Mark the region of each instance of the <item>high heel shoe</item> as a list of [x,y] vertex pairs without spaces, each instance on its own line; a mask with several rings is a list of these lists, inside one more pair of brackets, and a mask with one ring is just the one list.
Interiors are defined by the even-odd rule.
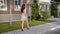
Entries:
[[29,28],[26,29],[29,30]]
[[21,31],[24,31],[22,28]]

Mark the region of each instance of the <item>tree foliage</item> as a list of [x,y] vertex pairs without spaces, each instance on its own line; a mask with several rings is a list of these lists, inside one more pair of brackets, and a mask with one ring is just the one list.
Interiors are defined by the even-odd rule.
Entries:
[[56,2],[60,2],[60,0],[53,0]]
[[56,2],[52,2],[50,8],[51,6],[51,15],[55,17],[57,17],[58,13],[58,7],[57,9],[58,5]]

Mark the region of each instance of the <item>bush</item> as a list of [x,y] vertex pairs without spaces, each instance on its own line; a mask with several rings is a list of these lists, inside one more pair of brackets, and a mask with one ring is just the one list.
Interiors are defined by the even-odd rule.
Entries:
[[31,19],[36,19],[37,16],[38,18],[39,12],[39,7],[37,1],[38,0],[34,0],[31,6],[32,13],[31,17],[33,18]]
[[43,12],[43,20],[47,20],[51,15],[50,16],[50,11],[47,11],[47,10]]

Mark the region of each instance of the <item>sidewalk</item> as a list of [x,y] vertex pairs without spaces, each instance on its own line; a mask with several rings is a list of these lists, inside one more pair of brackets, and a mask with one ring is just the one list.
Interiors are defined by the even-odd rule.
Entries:
[[56,27],[60,26],[60,25],[56,24],[56,22],[51,22],[53,23],[49,23],[41,25],[30,27],[30,29],[28,31],[25,27],[24,31],[19,30],[21,29],[17,30],[11,31],[10,32],[2,33],[0,34],[39,34],[52,30],[52,28],[56,28]]

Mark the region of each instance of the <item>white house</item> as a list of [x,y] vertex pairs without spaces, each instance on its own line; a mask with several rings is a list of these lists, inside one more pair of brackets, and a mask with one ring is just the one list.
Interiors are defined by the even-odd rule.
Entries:
[[40,9],[43,11],[47,9],[48,11],[50,8],[50,4],[51,0],[38,0],[39,6],[40,4]]
[[50,6],[51,2],[50,4],[51,0],[38,0],[38,3],[40,8],[38,9],[40,9],[39,13],[42,17],[43,16],[43,12],[46,10],[50,11]]
[[[38,9],[40,9],[39,13],[40,15],[44,12],[42,11],[49,10],[50,10],[50,6],[51,2],[50,4],[51,0],[37,0],[38,2],[38,4],[40,8]],[[27,2],[29,11],[28,9],[29,12],[29,15],[31,15],[31,10],[30,5],[32,4],[33,0],[28,0]]]

